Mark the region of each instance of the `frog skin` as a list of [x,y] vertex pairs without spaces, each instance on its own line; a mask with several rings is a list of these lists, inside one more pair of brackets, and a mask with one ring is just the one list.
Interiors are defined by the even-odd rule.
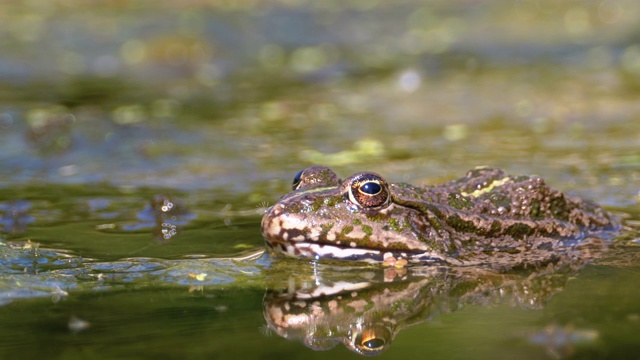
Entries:
[[435,186],[414,186],[403,183],[389,183],[378,174],[371,172],[356,173],[343,181],[328,167],[314,166],[302,171],[295,177],[292,192],[284,196],[273,206],[267,209],[262,220],[262,232],[269,250],[297,258],[351,260],[402,266],[409,263],[467,265],[481,264],[522,265],[552,261],[562,249],[598,242],[620,226],[619,219],[595,204],[550,188],[538,176],[512,176],[499,169],[477,168],[469,171],[465,177]]

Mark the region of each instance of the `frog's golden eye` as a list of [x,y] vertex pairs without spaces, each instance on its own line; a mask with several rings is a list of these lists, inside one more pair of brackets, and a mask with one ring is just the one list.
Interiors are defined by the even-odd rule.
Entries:
[[358,347],[362,349],[366,349],[365,348],[369,351],[374,351],[382,349],[386,343],[386,341],[384,338],[374,337],[370,337],[365,339],[364,338],[360,339],[360,342],[358,343]]
[[388,204],[390,197],[387,183],[383,178],[376,174],[372,173],[360,173],[350,177],[349,197],[350,201],[364,208],[374,208],[384,206]]
[[361,329],[354,330],[349,334],[351,345],[356,352],[366,355],[376,355],[387,349],[389,347],[391,335],[390,330],[381,325],[374,325],[370,326],[367,326]]

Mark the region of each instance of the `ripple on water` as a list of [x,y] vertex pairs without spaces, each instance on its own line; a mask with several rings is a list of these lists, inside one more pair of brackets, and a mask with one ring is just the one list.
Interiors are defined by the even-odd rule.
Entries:
[[29,243],[19,246],[0,243],[0,306],[19,298],[50,297],[55,301],[68,295],[68,290],[81,291],[91,291],[112,289],[125,285],[144,286],[150,284],[157,286],[189,285],[190,286],[228,284],[236,282],[245,283],[258,281],[259,275],[267,264],[262,260],[256,261],[256,257],[244,258],[239,261],[232,259],[220,259],[212,258],[176,260],[145,258],[131,258],[114,261],[101,262],[47,249],[39,249]]

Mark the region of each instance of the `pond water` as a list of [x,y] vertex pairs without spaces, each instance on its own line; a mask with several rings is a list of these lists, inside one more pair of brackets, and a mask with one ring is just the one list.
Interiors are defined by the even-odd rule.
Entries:
[[[379,358],[635,358],[640,350],[640,248],[640,42],[640,5],[632,1],[499,1],[395,2],[369,1],[191,1],[161,5],[148,1],[89,4],[78,0],[0,4],[0,324],[0,358],[46,358],[352,358],[365,351],[357,342],[380,348]],[[480,164],[502,168],[513,174],[538,174],[555,188],[592,200],[623,217],[624,226],[608,244],[609,250],[591,261],[500,273],[483,269],[435,267],[385,268],[288,260],[265,254],[259,223],[265,208],[288,192],[297,171],[314,164],[328,165],[343,177],[369,169],[396,183],[433,184],[456,178]],[[299,309],[316,309],[314,318]],[[284,318],[296,321],[285,329]]]

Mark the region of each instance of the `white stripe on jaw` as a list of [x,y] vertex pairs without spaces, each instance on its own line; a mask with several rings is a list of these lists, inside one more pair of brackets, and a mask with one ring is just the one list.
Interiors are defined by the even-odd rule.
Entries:
[[408,254],[405,252],[395,253],[386,251],[383,255],[383,251],[367,249],[349,248],[343,248],[331,245],[323,245],[312,243],[287,243],[286,248],[286,254],[293,257],[298,258],[301,256],[311,259],[319,260],[320,259],[335,259],[339,260],[347,258],[351,260],[355,258],[359,261],[375,264],[384,262],[384,258],[391,256],[407,259],[409,262],[432,263],[438,263],[444,261],[451,264],[458,265],[464,264],[464,262],[455,259],[449,258],[445,260],[440,254],[428,251],[416,254]]
[[298,252],[309,258],[313,258],[317,259],[321,258],[342,259],[353,257],[362,258],[362,261],[374,263],[380,262],[369,258],[370,257],[381,257],[381,251],[376,250],[349,248],[342,248],[330,245],[323,245],[307,243],[297,243],[295,244],[287,243],[287,253],[292,256],[299,257]]

